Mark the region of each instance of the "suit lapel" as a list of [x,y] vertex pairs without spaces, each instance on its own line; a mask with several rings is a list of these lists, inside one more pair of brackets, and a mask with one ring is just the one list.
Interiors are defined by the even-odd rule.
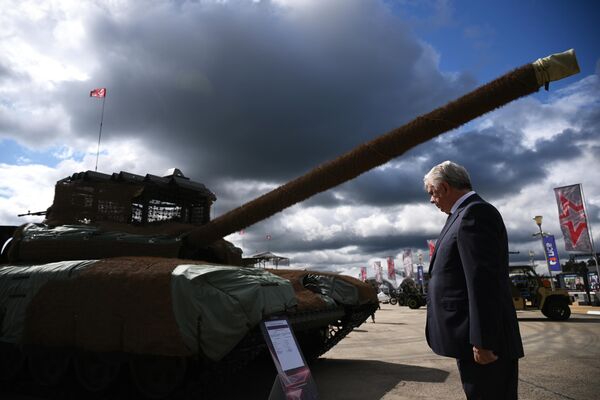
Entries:
[[438,237],[437,243],[441,242],[446,233],[450,227],[457,218],[461,210],[457,210],[456,212],[451,215],[449,215],[445,224],[443,228]]
[[434,251],[431,258],[429,268],[429,274],[431,274],[437,251],[445,235],[451,226],[462,212],[467,205],[474,201],[482,199],[476,194],[474,194],[465,199],[461,204],[454,213],[449,216],[444,226],[437,239]]
[[431,274],[437,251],[446,233],[452,224],[458,216],[461,210],[457,210],[456,212],[449,216],[442,230],[439,235],[435,245],[434,251],[431,258],[429,268],[429,274]]

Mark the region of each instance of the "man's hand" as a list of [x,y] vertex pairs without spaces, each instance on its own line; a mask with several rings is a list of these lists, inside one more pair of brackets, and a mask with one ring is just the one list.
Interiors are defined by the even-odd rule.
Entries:
[[474,361],[479,364],[483,365],[491,363],[497,360],[498,356],[493,353],[493,351],[485,349],[480,348],[476,346],[473,346]]

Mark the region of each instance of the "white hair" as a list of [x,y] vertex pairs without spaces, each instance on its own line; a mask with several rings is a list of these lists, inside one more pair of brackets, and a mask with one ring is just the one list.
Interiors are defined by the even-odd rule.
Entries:
[[435,166],[425,175],[423,179],[425,190],[428,190],[428,186],[437,187],[441,182],[445,182],[455,189],[463,189],[472,190],[472,187],[469,174],[464,167],[451,161],[445,161]]

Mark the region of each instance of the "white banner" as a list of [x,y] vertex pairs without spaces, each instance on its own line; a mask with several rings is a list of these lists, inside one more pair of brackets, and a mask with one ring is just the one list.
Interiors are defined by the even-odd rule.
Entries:
[[414,274],[413,270],[412,253],[412,249],[405,249],[403,253],[403,263],[405,275],[405,277],[409,277],[412,278]]
[[376,283],[381,283],[383,282],[382,277],[382,269],[381,262],[379,261],[375,261],[374,264]]

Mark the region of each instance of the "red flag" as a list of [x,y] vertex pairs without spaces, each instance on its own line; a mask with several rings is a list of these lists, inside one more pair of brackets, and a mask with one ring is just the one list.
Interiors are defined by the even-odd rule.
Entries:
[[429,250],[429,254],[430,258],[432,257],[435,249],[436,240],[434,239],[432,240],[427,240],[427,242]]
[[106,89],[107,88],[97,88],[90,91],[90,97],[94,97],[103,98],[105,97],[107,92]]
[[558,207],[559,217],[561,228],[565,242],[565,250],[572,251],[593,252],[592,248],[584,206],[581,192],[581,188],[579,184],[575,184],[554,189]]
[[362,268],[361,266],[360,275],[361,279],[363,282],[367,280],[367,268],[363,266]]

